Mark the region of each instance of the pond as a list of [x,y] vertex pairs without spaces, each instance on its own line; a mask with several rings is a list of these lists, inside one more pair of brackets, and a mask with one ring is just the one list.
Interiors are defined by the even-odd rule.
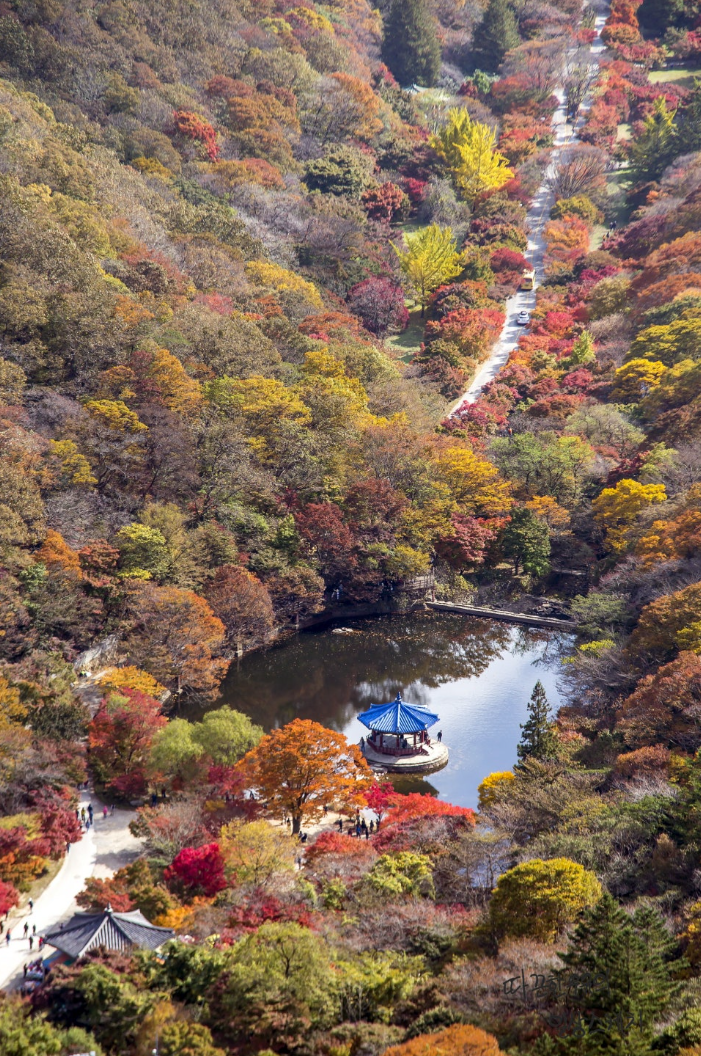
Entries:
[[387,702],[399,692],[408,702],[428,705],[441,717],[432,734],[441,729],[451,757],[446,768],[423,778],[417,776],[394,779],[401,791],[430,791],[457,805],[477,806],[477,785],[490,772],[510,769],[516,761],[516,748],[533,686],[539,678],[555,711],[560,701],[557,685],[559,671],[558,636],[550,632],[446,614],[424,613],[349,621],[309,631],[265,651],[249,655],[231,666],[218,701],[244,712],[268,730],[298,717],[312,719],[342,732],[355,743],[367,732],[356,717],[372,703]]

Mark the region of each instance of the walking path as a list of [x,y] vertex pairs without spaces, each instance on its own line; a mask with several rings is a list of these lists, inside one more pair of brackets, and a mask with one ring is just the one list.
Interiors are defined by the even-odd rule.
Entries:
[[[140,852],[141,841],[131,835],[127,826],[136,814],[130,810],[116,810],[103,819],[102,805],[92,793],[81,792],[79,808],[87,807],[91,801],[94,812],[94,823],[83,835],[79,842],[71,846],[58,873],[44,891],[36,898],[32,912],[26,905],[11,912],[5,933],[0,938],[0,989],[12,989],[22,982],[24,965],[38,956],[38,936],[48,928],[68,918],[79,908],[75,900],[89,877],[107,878],[120,868],[136,858]],[[25,921],[29,924],[30,935],[35,924],[37,934],[32,951],[23,930]],[[6,936],[9,927],[12,941],[7,945]]]
[[[554,144],[550,161],[541,185],[533,200],[527,216],[529,239],[526,254],[536,272],[536,287],[544,278],[543,268],[545,249],[544,229],[555,197],[548,183],[555,174],[563,153],[577,136],[577,131],[584,122],[587,110],[591,104],[589,99],[581,108],[579,116],[574,124],[567,121],[564,90],[561,86],[555,93],[560,102],[552,121]],[[468,389],[456,402],[450,411],[453,416],[461,407],[476,402],[485,386],[494,379],[507,362],[524,329],[516,323],[516,315],[523,310],[530,312],[536,307],[536,289],[532,291],[519,291],[505,302],[506,319],[499,338],[489,357],[476,373]],[[607,16],[599,15],[596,21],[596,36],[591,46],[592,65],[598,65],[605,46],[600,36]]]

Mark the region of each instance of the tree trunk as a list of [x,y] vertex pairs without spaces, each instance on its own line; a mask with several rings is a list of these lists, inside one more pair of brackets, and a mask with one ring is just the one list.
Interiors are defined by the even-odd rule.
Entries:
[[292,834],[294,835],[299,834],[301,826],[301,815],[292,815]]

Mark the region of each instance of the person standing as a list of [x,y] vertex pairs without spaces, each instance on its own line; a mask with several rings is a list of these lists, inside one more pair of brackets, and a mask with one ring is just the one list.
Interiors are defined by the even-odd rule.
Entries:
[[92,825],[93,819],[93,808],[91,803],[89,803],[88,806],[87,810],[90,822]]
[[9,947],[11,940],[11,932],[9,928],[6,934],[6,945]]

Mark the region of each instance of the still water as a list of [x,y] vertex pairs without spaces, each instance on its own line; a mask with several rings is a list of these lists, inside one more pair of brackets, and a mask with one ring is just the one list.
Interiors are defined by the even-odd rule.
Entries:
[[434,612],[405,616],[381,617],[310,630],[270,650],[250,655],[231,667],[218,705],[225,703],[245,713],[268,730],[298,717],[312,719],[340,731],[356,743],[366,731],[356,717],[371,704],[392,700],[399,690],[407,701],[429,706],[441,719],[431,732],[443,731],[443,741],[450,749],[450,761],[445,769],[424,778],[402,778],[401,790],[434,791],[444,800],[465,806],[477,806],[477,784],[490,772],[510,769],[516,761],[516,749],[533,685],[539,678],[555,711],[559,703],[558,682],[558,638],[550,632]]

